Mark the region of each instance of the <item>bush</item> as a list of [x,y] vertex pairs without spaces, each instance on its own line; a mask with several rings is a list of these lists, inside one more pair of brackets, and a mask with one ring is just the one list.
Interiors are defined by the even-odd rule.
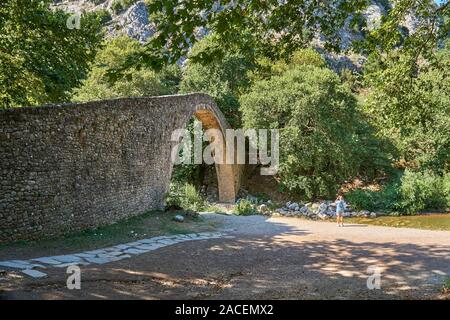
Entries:
[[358,210],[363,209],[373,211],[379,210],[393,213],[397,211],[404,214],[414,214],[423,210],[446,210],[450,205],[450,173],[445,174],[443,177],[428,171],[424,172],[416,172],[409,170],[405,170],[403,176],[399,176],[393,180],[380,191],[355,190],[347,194],[346,198],[353,207]]
[[417,172],[406,170],[401,180],[400,193],[401,200],[400,207],[406,213],[411,214],[426,209],[445,209],[449,204],[447,201],[448,194],[445,193],[444,178],[430,172]]
[[185,210],[189,210],[197,212],[205,210],[205,202],[194,186],[188,183],[183,185],[175,183],[171,183],[169,193],[166,199],[167,206],[177,206],[182,208]]
[[365,210],[374,211],[378,209],[376,205],[376,201],[375,200],[377,193],[366,190],[362,190],[359,189],[352,191],[346,195],[346,199],[351,205],[353,209],[360,210]]
[[241,199],[235,207],[235,212],[237,215],[241,215],[245,216],[249,215],[253,215],[257,214],[257,210],[254,207],[251,201],[250,201],[246,199]]
[[355,190],[347,194],[346,198],[353,208],[359,210],[379,211],[383,211],[391,213],[395,213],[399,208],[399,194],[398,190],[399,180],[395,179],[384,187],[381,191],[359,190]]

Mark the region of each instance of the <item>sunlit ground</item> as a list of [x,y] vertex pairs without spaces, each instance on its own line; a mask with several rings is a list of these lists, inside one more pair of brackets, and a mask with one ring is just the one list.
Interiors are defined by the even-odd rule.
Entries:
[[413,228],[435,230],[445,230],[450,231],[450,214],[432,214],[428,215],[404,216],[383,216],[375,218],[350,218],[346,219],[347,222],[363,224],[377,225],[381,226],[398,227]]

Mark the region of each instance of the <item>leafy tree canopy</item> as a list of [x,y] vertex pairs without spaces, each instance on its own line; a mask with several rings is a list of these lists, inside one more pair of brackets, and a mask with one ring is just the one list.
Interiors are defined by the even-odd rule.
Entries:
[[49,7],[51,0],[7,0],[0,3],[0,107],[4,108],[29,105],[34,105],[67,101],[69,97],[71,89],[79,85],[81,80],[86,77],[89,64],[93,59],[102,39],[100,18],[95,14],[87,14],[82,16],[80,22],[80,28],[67,28],[67,20],[71,15],[60,10],[51,10]]
[[230,124],[234,127],[240,127],[241,123],[241,116],[239,108],[239,96],[243,93],[248,90],[251,85],[251,80],[249,76],[249,71],[253,70],[256,66],[254,60],[239,51],[228,52],[219,60],[212,61],[208,64],[203,64],[191,59],[191,55],[195,56],[198,52],[212,50],[218,45],[219,37],[215,35],[209,35],[194,45],[186,63],[183,73],[183,79],[180,86],[180,93],[199,92],[209,93],[215,100],[217,104],[226,117]]
[[[425,59],[429,61],[433,61],[435,57],[435,49],[445,41],[450,35],[450,2],[446,1],[441,1],[439,6],[435,1],[410,0],[392,1],[393,5],[389,10],[388,14],[383,17],[379,27],[374,29],[367,34],[364,44],[360,45],[366,53],[370,53],[379,56],[389,57],[389,53],[394,49],[401,50],[403,55],[408,56],[412,61],[416,62],[420,59]],[[410,32],[401,26],[410,16],[414,19],[415,28],[414,32]]]
[[[190,49],[201,37],[207,31],[220,37],[220,45],[212,50],[199,52],[190,58],[207,62],[234,48],[250,48],[260,56],[272,58],[288,57],[298,49],[308,47],[313,39],[321,34],[326,49],[337,51],[341,50],[341,36],[339,32],[343,26],[359,25],[364,11],[372,1],[366,0],[295,0],[291,1],[279,0],[202,0],[196,1],[162,0],[148,0],[149,13],[157,31],[147,44],[145,52],[130,58],[122,68],[111,72],[113,77],[131,65],[148,65],[158,67],[168,62],[174,62],[188,53]],[[389,12],[382,20],[379,27],[368,33],[368,41],[357,45],[357,49],[369,52],[386,52],[401,45],[413,50],[419,48],[434,47],[439,40],[449,34],[449,7],[448,2],[439,6],[432,0],[395,0],[393,7],[386,5]],[[402,33],[401,25],[412,12],[419,21],[418,31],[412,35]],[[365,28],[363,23],[358,29]]]
[[125,76],[112,84],[108,81],[107,72],[109,68],[113,68],[122,64],[129,56],[137,53],[143,50],[141,45],[138,41],[126,36],[122,36],[108,41],[105,46],[97,55],[88,78],[82,82],[82,86],[74,90],[74,95],[72,99],[75,101],[85,101],[106,99],[111,98],[139,96],[155,96],[176,93],[180,77],[180,68],[176,65],[165,67],[159,72],[143,68],[137,69],[131,68],[124,74]]
[[[314,57],[314,53],[308,49],[297,53],[298,57],[293,61],[302,61],[298,64],[294,63],[286,65],[285,71],[264,80],[256,81],[250,91],[241,97],[244,126],[248,128],[271,128],[280,129],[280,176],[282,185],[291,191],[312,198],[334,195],[340,183],[356,174],[364,165],[369,166],[378,156],[377,145],[370,141],[371,131],[364,129],[364,123],[359,123],[360,119],[355,98],[334,72],[326,68],[320,62],[320,56]],[[311,64],[304,63],[311,60]],[[304,59],[300,59],[303,53]]]
[[434,64],[424,63],[418,66],[411,63],[411,57],[403,52],[397,52],[394,59],[386,60],[383,67],[371,66],[366,78],[370,88],[365,107],[373,122],[378,127],[380,135],[392,140],[399,150],[406,165],[415,168],[429,168],[435,171],[441,172],[449,170],[450,149],[450,92],[450,47],[448,43],[446,48],[439,50],[436,55],[438,63]]

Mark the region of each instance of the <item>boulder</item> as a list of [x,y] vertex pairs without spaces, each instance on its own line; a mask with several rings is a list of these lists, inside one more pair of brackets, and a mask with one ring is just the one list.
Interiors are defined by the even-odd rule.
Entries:
[[304,206],[299,210],[302,215],[307,215],[312,213],[312,212],[306,205]]
[[328,219],[328,216],[324,213],[318,213],[317,217],[318,217],[323,220]]
[[184,222],[185,218],[181,215],[175,215],[173,218],[174,221],[179,222]]
[[273,214],[272,212],[272,217],[281,217],[281,214],[278,212],[274,212]]
[[265,212],[269,211],[269,209],[267,205],[266,204],[262,204],[258,207],[258,211],[262,213],[267,213]]
[[366,210],[363,210],[359,212],[358,211],[357,216],[362,217],[368,217],[370,216],[370,212]]
[[328,207],[326,203],[322,203],[322,205],[321,203],[317,209],[317,214],[325,214],[327,210]]

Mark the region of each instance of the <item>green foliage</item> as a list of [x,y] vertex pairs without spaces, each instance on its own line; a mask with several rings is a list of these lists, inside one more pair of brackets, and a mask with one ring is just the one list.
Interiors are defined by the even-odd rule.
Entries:
[[105,2],[107,0],[90,0],[90,2],[95,3],[93,4],[98,5]]
[[183,184],[177,183],[171,183],[170,188],[169,194],[167,195],[166,202],[168,206],[172,205],[181,207],[185,210],[189,210],[197,212],[205,209],[206,205],[204,200],[193,185],[188,183]]
[[129,8],[132,5],[138,1],[139,0],[122,0],[123,5],[125,8]]
[[[400,206],[403,211],[410,214],[415,213],[424,209],[445,209],[450,206],[450,203],[447,202],[448,192],[446,195],[444,190],[449,188],[444,188],[444,178],[435,174],[428,172],[414,172],[410,170],[406,170],[401,180],[400,192],[401,198]],[[447,174],[446,181],[449,181],[448,177],[450,174]]]
[[68,29],[67,20],[71,15],[60,10],[51,10],[49,6],[50,0],[10,0],[0,6],[0,108],[5,108],[68,101],[71,89],[79,85],[82,79],[86,77],[90,64],[94,58],[103,36],[100,22],[96,14],[86,14],[81,17],[80,29]]
[[94,13],[97,17],[101,24],[103,25],[110,21],[111,21],[112,17],[110,13],[107,9],[102,9],[100,10],[96,10]]
[[[362,159],[369,161],[363,165],[371,165],[370,155],[363,150],[365,144],[371,146],[360,134],[365,134],[359,118],[355,99],[351,93],[340,81],[337,75],[328,69],[314,65],[299,64],[291,64],[286,71],[267,80],[256,81],[249,93],[242,96],[241,100],[244,124],[246,128],[270,128],[280,129],[280,167],[279,174],[283,185],[289,190],[309,198],[334,196],[339,184],[346,179],[356,174],[362,164]],[[376,149],[375,144],[368,149]]]
[[112,9],[114,13],[118,14],[125,9],[123,4],[122,0],[114,0],[111,5],[111,9]]
[[367,66],[366,79],[371,88],[364,107],[379,131],[379,135],[391,140],[399,150],[401,158],[411,167],[427,168],[441,173],[449,170],[450,148],[450,89],[450,58],[448,54],[449,46],[438,55],[438,65],[423,64],[419,67],[408,55],[393,55],[390,59],[381,61],[375,59]]
[[234,211],[236,215],[246,216],[249,215],[254,215],[258,213],[251,201],[250,201],[246,199],[241,199],[236,205]]
[[399,201],[400,201],[398,189],[399,187],[399,178],[395,178],[380,191],[360,190],[359,189],[352,191],[346,195],[346,199],[352,206],[354,208],[358,210],[381,211],[387,212],[394,213],[399,209]]
[[253,47],[255,51],[272,58],[286,57],[300,48],[308,46],[319,30],[324,35],[327,47],[338,48],[337,33],[349,15],[362,10],[366,5],[366,0],[355,0],[350,3],[336,0],[329,1],[327,5],[313,4],[307,1],[280,1],[239,0],[222,3],[215,3],[211,1],[180,2],[176,0],[166,1],[148,1],[151,19],[156,25],[157,35],[150,40],[149,52],[164,52],[153,57],[162,60],[175,61],[188,52],[189,46],[197,41],[196,32],[199,28],[206,27],[220,38],[218,50],[206,53],[214,55],[226,52],[231,48],[239,48],[245,40],[242,34],[250,32],[254,42]]
[[114,0],[111,6],[111,9],[117,14],[127,9],[137,1],[138,0]]
[[[246,73],[255,66],[252,60],[243,54],[237,53],[229,52],[220,59],[212,61],[208,64],[204,64],[189,60],[184,70],[183,79],[180,85],[180,93],[202,92],[210,94],[215,100],[218,106],[224,114],[232,127],[239,127],[241,123],[241,115],[239,109],[239,95],[250,86],[250,80]],[[192,50],[189,57],[197,55],[199,51],[212,50],[217,44],[217,38],[213,35],[207,37],[197,44]]]
[[74,90],[73,101],[84,101],[97,100],[111,98],[137,96],[155,96],[177,93],[177,87],[180,77],[180,71],[178,66],[169,66],[158,72],[147,69],[142,69],[138,70],[134,69],[127,70],[125,77],[113,83],[110,82],[108,77],[107,72],[110,67],[118,66],[131,56],[143,49],[138,41],[126,36],[122,36],[109,41],[106,45],[97,55],[93,66],[88,78],[83,82],[81,87]]
[[405,170],[404,174],[394,179],[381,190],[379,191],[359,190],[355,190],[346,195],[346,198],[355,209],[364,209],[372,211],[376,211],[399,212],[405,214],[414,214],[423,210],[444,210],[450,207],[450,199],[449,195],[450,187],[450,174],[448,173],[443,176],[438,175],[428,171],[422,172],[416,172],[409,170]]
[[344,83],[353,91],[351,92],[356,92],[360,89],[361,89],[363,85],[363,81],[360,73],[354,72],[348,69],[343,69],[340,74],[341,80]]
[[[389,8],[388,13],[382,20],[380,26],[367,33],[362,45],[365,52],[370,52],[380,57],[388,55],[395,51],[408,56],[416,63],[420,60],[426,60],[430,61],[434,60],[436,51],[435,50],[442,40],[448,39],[450,30],[450,6],[447,0],[438,6],[435,1],[427,1],[411,0],[409,1],[396,1],[394,5],[389,5],[384,2],[384,6]],[[405,33],[405,28],[401,26],[405,20],[412,15],[416,21],[414,32],[409,33]]]
[[291,57],[284,59],[275,60],[263,57],[259,57],[257,60],[258,68],[254,70],[250,70],[249,73],[250,79],[253,81],[269,79],[271,77],[276,75],[280,76],[287,71],[296,67],[306,65],[320,67],[318,68],[326,67],[326,62],[314,49],[308,48],[299,50],[293,53]]
[[444,281],[444,283],[442,287],[442,293],[446,294],[450,293],[450,277],[448,278]]

